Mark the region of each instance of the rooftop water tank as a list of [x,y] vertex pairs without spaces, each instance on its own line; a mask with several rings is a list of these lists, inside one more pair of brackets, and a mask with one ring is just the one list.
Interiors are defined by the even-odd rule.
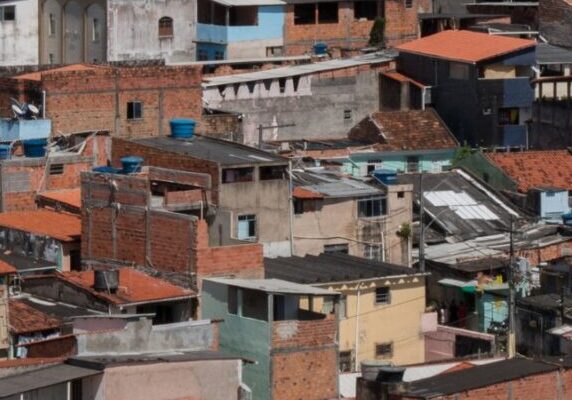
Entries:
[[319,42],[319,43],[314,44],[314,54],[317,55],[323,55],[327,54],[327,51],[328,47],[326,43]]
[[192,119],[174,119],[170,121],[171,133],[171,137],[179,139],[191,139],[194,135],[195,127],[196,125],[196,121]]
[[396,184],[397,180],[397,175],[396,171],[387,169],[378,169],[373,171],[373,176],[380,181],[386,185],[389,185]]
[[128,174],[140,172],[143,161],[144,160],[140,157],[134,156],[127,156],[129,157],[125,157],[121,158],[122,168],[121,172],[125,174]]
[[0,160],[2,160],[9,159],[11,155],[11,146],[7,144],[0,144]]
[[104,292],[108,292],[115,293],[119,286],[119,271],[115,269],[108,270],[94,270],[94,284],[93,286],[96,291]]
[[47,139],[32,139],[23,141],[24,153],[25,157],[32,157],[36,158],[40,157],[44,157],[46,153]]

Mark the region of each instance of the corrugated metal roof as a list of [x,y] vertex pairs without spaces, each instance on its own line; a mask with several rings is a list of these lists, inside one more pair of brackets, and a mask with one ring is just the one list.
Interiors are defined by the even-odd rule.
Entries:
[[572,50],[548,44],[549,43],[537,43],[536,53],[537,63],[541,65],[556,64],[565,64],[569,63],[572,64]]
[[348,197],[354,197],[384,195],[385,193],[383,190],[357,178],[346,176],[330,171],[323,169],[306,169],[304,170],[294,170],[293,175],[294,184],[297,188],[301,188],[307,191],[322,194],[323,196],[339,198]]
[[269,80],[309,74],[353,67],[357,66],[391,61],[395,58],[395,54],[388,52],[379,52],[348,59],[336,59],[320,62],[294,66],[283,67],[264,71],[204,78],[203,86],[208,87],[233,84],[255,81]]
[[338,293],[324,289],[312,287],[313,286],[299,284],[277,279],[242,279],[220,278],[208,278],[203,281],[210,281],[226,285],[248,289],[261,291],[269,293],[309,295],[328,296],[338,295]]
[[38,389],[90,376],[101,374],[102,372],[97,370],[70,365],[63,364],[51,366],[16,375],[9,376],[0,379],[0,397],[5,397],[19,394]]

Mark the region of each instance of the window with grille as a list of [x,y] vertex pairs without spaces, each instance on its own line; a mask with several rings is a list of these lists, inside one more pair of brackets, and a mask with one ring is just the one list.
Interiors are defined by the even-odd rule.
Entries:
[[64,168],[63,164],[51,164],[49,168],[49,174],[52,175],[59,175],[63,174],[64,170]]
[[340,372],[351,372],[353,369],[353,361],[352,352],[351,350],[349,351],[343,351],[339,353],[339,368]]
[[385,342],[387,343],[382,343],[376,344],[375,349],[376,358],[381,359],[388,359],[393,357],[393,343],[391,342]]
[[141,102],[135,101],[133,102],[128,102],[127,105],[127,119],[130,120],[142,119],[143,109],[143,103]]
[[165,16],[159,19],[159,37],[162,38],[167,37],[171,37],[174,35],[173,24],[173,19],[170,17]]
[[375,302],[377,305],[386,304],[390,304],[391,300],[390,291],[389,287],[377,287],[375,293]]
[[363,199],[358,201],[358,218],[367,218],[378,217],[386,214],[386,199],[377,197],[373,198]]
[[324,253],[329,254],[349,254],[349,250],[348,245],[347,243],[343,244],[340,244],[324,245]]
[[381,260],[381,246],[377,245],[365,245],[364,248],[364,258],[366,258],[372,260]]

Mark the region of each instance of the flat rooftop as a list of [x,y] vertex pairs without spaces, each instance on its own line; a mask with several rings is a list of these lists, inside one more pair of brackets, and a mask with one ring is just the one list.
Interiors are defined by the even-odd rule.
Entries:
[[221,278],[209,278],[203,280],[230,286],[276,294],[306,295],[329,296],[333,296],[338,295],[338,293],[323,289],[317,288],[307,285],[300,284],[278,279],[243,279]]
[[232,142],[199,135],[195,135],[191,140],[176,139],[168,136],[162,137],[154,137],[132,140],[132,142],[168,152],[189,156],[195,158],[211,161],[224,165],[280,164],[287,164],[288,160],[283,157],[244,145]]

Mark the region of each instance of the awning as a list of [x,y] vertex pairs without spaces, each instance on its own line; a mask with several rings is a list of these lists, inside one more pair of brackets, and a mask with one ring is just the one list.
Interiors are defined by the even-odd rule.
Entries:
[[438,280],[438,283],[444,286],[450,287],[457,288],[467,293],[472,293],[476,292],[477,286],[477,280],[466,281],[448,278]]

